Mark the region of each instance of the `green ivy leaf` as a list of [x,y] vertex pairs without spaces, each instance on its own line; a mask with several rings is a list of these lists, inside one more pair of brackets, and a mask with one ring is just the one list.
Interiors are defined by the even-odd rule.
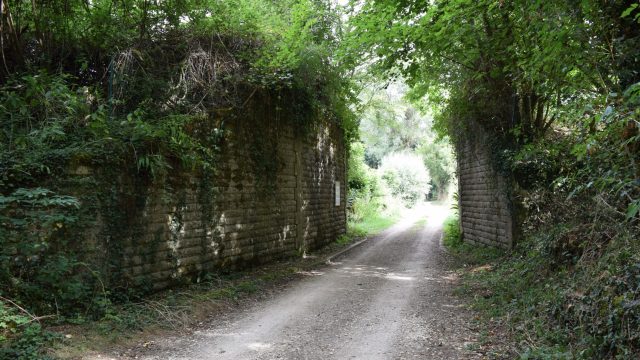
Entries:
[[628,8],[621,14],[621,18],[625,18],[629,16],[633,11],[634,10],[638,7],[638,5],[640,4],[637,3],[633,4]]
[[635,202],[630,203],[627,209],[626,218],[628,220],[633,218],[637,215],[640,210],[640,200],[636,200]]

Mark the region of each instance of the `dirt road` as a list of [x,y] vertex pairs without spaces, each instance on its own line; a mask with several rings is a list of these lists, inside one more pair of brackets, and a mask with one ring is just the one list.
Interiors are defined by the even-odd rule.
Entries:
[[190,336],[164,339],[146,353],[138,355],[145,359],[429,359],[464,359],[482,357],[468,349],[474,346],[474,334],[469,329],[469,315],[452,295],[452,274],[446,270],[446,255],[440,245],[441,225],[445,212],[441,207],[427,207],[427,213],[408,219],[332,261],[330,265],[320,270],[309,273],[303,280],[296,282],[273,298],[236,314],[229,314]]

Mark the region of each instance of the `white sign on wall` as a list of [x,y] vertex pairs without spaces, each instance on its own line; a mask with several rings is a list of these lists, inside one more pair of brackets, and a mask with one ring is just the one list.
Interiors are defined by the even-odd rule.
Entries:
[[335,181],[335,206],[340,206],[341,200],[341,185],[339,181]]

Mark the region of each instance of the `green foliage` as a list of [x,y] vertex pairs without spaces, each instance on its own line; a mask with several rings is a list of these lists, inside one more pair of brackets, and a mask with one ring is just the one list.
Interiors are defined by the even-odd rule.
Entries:
[[621,97],[611,93],[600,105],[590,106],[573,115],[579,119],[569,133],[555,135],[551,138],[527,145],[511,156],[512,169],[520,185],[528,191],[552,190],[570,198],[597,196],[620,213],[619,221],[627,220],[636,225],[637,207],[640,200],[638,152],[640,139],[637,128],[640,117],[639,96],[634,90],[639,87],[633,84]]
[[43,330],[38,318],[34,318],[31,314],[27,313],[16,304],[5,298],[0,298],[0,358],[5,359],[29,360],[34,359],[48,359],[42,353],[42,347],[50,342],[55,336],[51,333]]
[[459,248],[463,243],[460,228],[459,217],[456,213],[446,218],[443,224],[443,233],[444,231],[443,242],[444,246],[451,249]]
[[380,187],[379,178],[374,170],[368,167],[365,162],[364,145],[359,142],[353,142],[350,147],[348,163],[348,182],[349,220],[354,222],[358,222],[377,216],[383,209],[383,205],[381,199],[383,195]]
[[436,109],[439,129],[455,139],[465,135],[467,121],[478,121],[503,141],[503,148],[515,143],[524,143],[542,137],[554,122],[563,116],[564,104],[592,99],[594,95],[616,91],[638,81],[638,58],[635,54],[640,37],[634,20],[620,16],[628,7],[628,2],[620,1],[605,6],[597,1],[583,1],[578,4],[572,1],[541,2],[484,0],[471,2],[466,0],[426,2],[377,0],[373,1],[353,1],[352,6],[351,31],[345,42],[346,62],[360,63],[362,57],[370,59],[380,71],[392,76],[401,73],[412,87],[412,98],[419,99],[426,95]]
[[350,151],[348,161],[348,181],[349,189],[356,191],[374,193],[376,192],[377,180],[375,173],[365,162],[365,148],[363,143],[359,142],[353,142],[350,146]]
[[388,155],[382,160],[382,164],[379,170],[382,178],[389,188],[393,196],[400,199],[406,207],[412,207],[419,201],[425,200],[426,196],[429,192],[430,188],[429,182],[430,178],[429,174],[420,156],[402,153]]
[[444,199],[446,198],[454,176],[455,166],[455,162],[453,156],[453,151],[449,143],[444,140],[437,141],[425,142],[418,148],[417,153],[421,155],[426,168],[431,178],[431,193],[433,198]]
[[350,149],[348,164],[348,199],[349,203],[348,214],[348,228],[347,235],[341,241],[350,241],[355,238],[377,233],[394,224],[398,219],[397,209],[391,204],[387,200],[383,186],[383,181],[377,172],[369,167],[365,161],[365,148],[362,142],[352,142]]
[[39,318],[4,297],[20,299],[23,305],[35,314],[58,315],[75,317],[96,296],[95,279],[91,273],[86,274],[86,265],[76,261],[73,254],[58,254],[59,249],[69,245],[64,241],[60,242],[55,239],[67,237],[78,221],[77,212],[80,203],[74,197],[57,195],[46,189],[40,188],[18,188],[8,196],[0,195],[0,357],[23,359],[31,359],[40,358],[41,347],[49,342],[51,336],[42,330]]
[[2,100],[0,104],[0,121],[3,131],[0,135],[2,177],[0,180],[7,190],[23,185],[35,184],[40,177],[58,174],[73,162],[114,164],[133,155],[135,166],[159,176],[169,168],[168,158],[178,158],[185,167],[210,167],[216,149],[215,142],[220,130],[214,128],[207,133],[200,129],[207,118],[202,115],[159,114],[151,109],[153,104],[145,104],[118,118],[108,118],[107,113],[108,103],[103,100],[97,90],[75,85],[69,76],[64,75],[56,76],[40,73],[36,75],[26,75],[12,80],[0,89]]
[[360,113],[360,138],[364,145],[367,164],[374,168],[379,167],[383,157],[396,152],[414,152],[423,144],[431,141],[432,136],[430,126],[431,119],[426,115],[422,114],[405,99],[406,85],[400,82],[395,82],[382,88],[380,84],[365,84],[360,97],[363,107]]
[[393,225],[400,219],[396,214],[390,214],[387,212],[377,212],[358,221],[353,221],[349,223],[350,232],[358,236],[374,235],[379,233]]
[[353,239],[349,236],[345,234],[340,236],[336,239],[336,243],[340,245],[344,245],[349,244],[352,240]]
[[[29,304],[35,312],[66,311],[80,305],[90,291],[90,282],[85,283],[84,275],[72,272],[77,268],[83,265],[73,260],[72,255],[52,255],[67,244],[63,242],[57,242],[56,239],[63,239],[70,234],[77,221],[78,202],[74,197],[56,195],[48,190],[41,188],[27,189],[19,188],[8,196],[0,195],[0,287],[0,292],[14,298],[29,300]],[[56,309],[51,308],[59,301],[62,305]]]
[[640,15],[639,8],[640,4],[636,3],[629,5],[629,7],[621,14],[622,19],[631,16],[633,13],[633,19],[637,21],[638,22],[640,22]]
[[360,96],[362,108],[359,112],[360,122],[360,138],[364,147],[364,158],[367,165],[374,168],[380,167],[383,157],[398,152],[416,153],[422,157],[431,177],[431,185],[430,198],[445,198],[453,176],[453,161],[451,148],[444,139],[438,140],[432,127],[432,120],[428,112],[423,113],[408,102],[406,85],[398,80],[381,89],[372,85],[366,86]]
[[483,247],[470,244],[463,241],[460,225],[460,220],[458,212],[454,212],[446,218],[443,224],[443,244],[450,253],[454,254],[455,258],[465,266],[481,264],[501,258],[504,254],[503,250],[491,247]]
[[[474,306],[487,317],[508,319],[506,324],[510,329],[516,343],[526,344],[524,349],[517,349],[526,358],[538,358],[542,357],[587,359],[598,358],[627,358],[637,353],[639,342],[637,331],[638,309],[636,302],[639,290],[637,284],[638,269],[637,244],[625,229],[616,227],[617,234],[613,241],[599,249],[592,245],[585,246],[586,253],[572,265],[558,265],[558,253],[547,245],[551,242],[562,241],[565,237],[593,236],[594,234],[575,232],[565,224],[561,224],[540,232],[521,243],[513,254],[505,259],[468,274],[465,280],[465,286],[475,291]],[[596,257],[596,251],[605,255]],[[600,230],[613,231],[609,228]]]
[[[66,1],[64,8],[47,1],[18,1],[4,8],[6,22],[3,33],[3,65],[0,69],[0,84],[8,81],[18,73],[31,73],[46,69],[51,73],[64,69],[64,74],[72,74],[78,84],[88,85],[92,94],[97,90],[110,102],[106,105],[107,115],[119,114],[125,116],[140,108],[148,118],[158,119],[164,115],[206,113],[214,109],[242,108],[249,96],[242,85],[264,89],[293,89],[300,95],[293,105],[306,104],[307,110],[296,114],[311,120],[319,113],[325,118],[343,125],[347,136],[353,136],[356,129],[349,105],[352,100],[351,85],[344,72],[331,59],[338,42],[340,18],[328,1],[316,0],[267,2],[250,0],[153,2],[145,0],[128,0],[124,1],[100,0],[88,3],[78,0]],[[41,44],[32,49],[26,43]]]

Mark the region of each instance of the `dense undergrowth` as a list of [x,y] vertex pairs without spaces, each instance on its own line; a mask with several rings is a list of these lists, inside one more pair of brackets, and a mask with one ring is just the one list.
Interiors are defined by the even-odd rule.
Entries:
[[[500,311],[515,324],[514,332],[524,343],[524,357],[560,356],[567,358],[632,358],[640,355],[640,251],[640,221],[638,214],[640,191],[637,151],[639,140],[637,132],[627,136],[624,131],[631,124],[637,124],[640,116],[638,84],[630,86],[621,96],[610,94],[609,102],[599,108],[600,112],[596,119],[586,119],[597,124],[592,131],[549,134],[543,141],[526,147],[512,158],[512,169],[520,187],[518,201],[523,204],[522,239],[506,262],[497,264],[494,270],[478,276],[492,295],[479,301],[479,306]],[[529,336],[540,341],[526,340]]]
[[543,359],[550,358],[573,359],[614,358],[627,359],[637,357],[640,352],[640,310],[638,300],[640,296],[640,246],[638,242],[639,230],[637,224],[622,221],[624,216],[597,197],[590,200],[568,201],[562,196],[554,200],[547,199],[545,204],[558,210],[553,221],[531,225],[515,248],[507,253],[463,243],[459,238],[457,219],[448,225],[445,243],[460,260],[471,265],[470,271],[466,271],[461,293],[473,295],[473,306],[483,314],[484,320],[498,320],[508,328],[512,338],[514,350],[524,359]]

